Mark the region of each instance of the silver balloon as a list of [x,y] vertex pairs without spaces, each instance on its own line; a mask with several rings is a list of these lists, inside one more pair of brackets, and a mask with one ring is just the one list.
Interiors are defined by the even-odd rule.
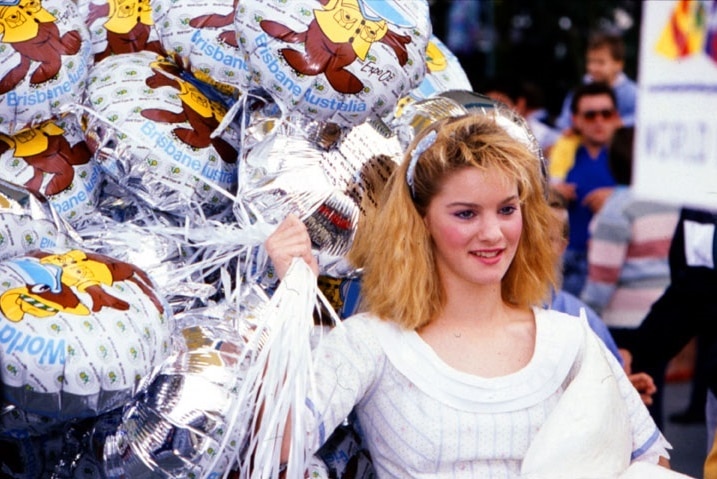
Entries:
[[395,130],[398,137],[404,149],[408,147],[418,133],[432,124],[436,121],[449,117],[465,115],[468,110],[450,98],[437,96],[426,99],[415,101],[405,105],[401,112],[401,114],[392,120],[391,125]]
[[61,217],[44,196],[32,194],[25,188],[0,180],[0,261],[22,255],[34,249],[78,245],[81,241],[73,228]]
[[[242,393],[242,383],[249,363],[263,344],[265,337],[250,308],[232,318],[232,311],[218,306],[213,309],[195,310],[177,318],[180,324],[177,350],[140,388],[139,392],[126,409],[117,432],[107,438],[104,448],[104,463],[108,478],[130,478],[223,477],[243,448],[253,409],[252,396]],[[256,311],[264,305],[266,298],[256,292],[247,304]]]
[[183,216],[190,216],[195,211],[188,205],[199,205],[210,214],[228,207],[237,179],[237,159],[239,152],[239,132],[231,122],[226,105],[209,97],[198,85],[198,81],[170,60],[147,50],[106,57],[95,64],[90,72],[84,105],[71,107],[82,113],[86,123],[86,141],[108,178],[155,209]]
[[374,120],[349,128],[341,128],[334,124],[311,121],[302,117],[277,122],[273,131],[246,153],[240,174],[239,203],[234,207],[239,224],[257,217],[269,223],[278,223],[289,213],[295,213],[304,220],[315,248],[322,257],[322,273],[330,274],[341,268],[345,274],[347,266],[336,267],[350,247],[359,220],[368,202],[375,204],[377,195],[393,169],[401,160],[402,150],[399,140],[387,126]]
[[539,162],[544,177],[547,182],[547,164],[543,151],[525,119],[505,104],[482,94],[466,90],[449,90],[438,95],[422,100],[407,105],[402,115],[392,124],[403,147],[407,148],[418,134],[436,121],[447,118],[460,116],[472,113],[484,115],[494,118],[496,123],[504,129],[514,138],[524,144]]

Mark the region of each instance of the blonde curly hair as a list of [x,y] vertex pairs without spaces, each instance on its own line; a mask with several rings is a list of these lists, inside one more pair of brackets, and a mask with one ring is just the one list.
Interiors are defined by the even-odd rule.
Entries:
[[[432,240],[423,221],[430,203],[440,190],[448,177],[465,168],[498,169],[509,179],[517,182],[523,220],[523,230],[515,257],[502,281],[502,299],[518,308],[544,304],[552,287],[556,286],[556,259],[550,244],[550,209],[545,194],[545,181],[541,161],[522,142],[515,139],[489,115],[470,114],[441,120],[419,134],[408,149],[403,162],[393,173],[385,188],[381,204],[369,222],[363,223],[364,233],[356,238],[347,258],[357,267],[363,268],[362,301],[364,309],[385,320],[391,320],[408,329],[417,329],[431,321],[443,309],[446,295],[437,273]],[[406,177],[412,153],[421,140],[435,131],[435,140],[422,151],[427,142],[423,143],[410,174],[411,188]]]

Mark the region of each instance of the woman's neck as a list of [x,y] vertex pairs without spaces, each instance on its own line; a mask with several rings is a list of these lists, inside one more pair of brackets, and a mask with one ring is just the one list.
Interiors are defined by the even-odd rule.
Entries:
[[439,316],[444,320],[456,324],[481,322],[487,324],[495,321],[499,318],[504,318],[506,309],[510,308],[502,299],[500,283],[495,285],[484,285],[460,288],[460,286],[456,286],[447,291],[445,304]]

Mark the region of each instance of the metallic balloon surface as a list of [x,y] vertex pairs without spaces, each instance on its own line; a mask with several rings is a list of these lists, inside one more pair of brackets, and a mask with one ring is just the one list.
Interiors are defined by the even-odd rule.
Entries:
[[227,206],[229,201],[223,192],[234,192],[237,179],[238,137],[230,127],[213,137],[226,112],[224,105],[210,99],[190,81],[183,76],[185,72],[176,64],[151,52],[145,51],[107,57],[94,66],[89,77],[86,99],[89,144],[99,152],[98,157],[107,174],[130,192],[158,210],[185,214],[191,202],[210,210]]
[[170,346],[171,316],[161,297],[156,294],[151,281],[144,272],[135,266],[109,257],[77,249],[42,249],[0,262],[0,355],[2,390],[4,399],[26,411],[58,419],[96,416],[124,404],[134,395],[139,378],[146,375],[168,355]]
[[0,17],[0,113],[0,132],[10,134],[31,124],[49,119],[56,115],[63,104],[81,101],[88,72],[92,64],[91,46],[89,32],[74,2],[63,0],[23,1],[5,2]]
[[291,212],[298,215],[306,224],[313,243],[329,270],[335,267],[333,259],[340,258],[348,251],[361,216],[369,206],[376,206],[378,193],[394,168],[401,161],[402,151],[398,138],[384,125],[370,120],[348,129],[331,123],[312,121],[300,117],[278,123],[271,133],[253,147],[242,164],[241,179],[238,192],[239,202],[235,209],[254,211],[269,223],[278,222]]
[[[250,311],[233,323],[221,310],[218,314],[205,310],[195,310],[179,318],[179,333],[175,340],[175,349],[153,375],[145,380],[138,393],[125,410],[118,431],[108,438],[104,448],[104,463],[108,478],[143,477],[173,478],[178,477],[220,477],[228,471],[244,445],[240,439],[247,436],[253,410],[252,396],[241,393],[244,374],[253,356],[262,347],[262,334],[255,334],[257,326]],[[255,296],[255,307],[262,308],[264,299]]]
[[56,211],[71,224],[78,224],[94,213],[99,197],[103,174],[85,141],[84,133],[80,126],[79,120],[73,113],[54,117],[37,125],[19,130],[12,135],[0,134],[0,179],[25,188],[31,193],[47,197]]
[[432,31],[427,2],[422,0],[403,2],[391,0],[332,0],[320,3],[313,0],[251,0],[238,3],[235,19],[238,43],[248,65],[242,65],[242,76],[247,88],[261,87],[274,97],[285,113],[300,113],[310,118],[348,126],[360,124],[371,116],[380,117],[392,110],[400,99],[421,82],[426,72],[425,50]]

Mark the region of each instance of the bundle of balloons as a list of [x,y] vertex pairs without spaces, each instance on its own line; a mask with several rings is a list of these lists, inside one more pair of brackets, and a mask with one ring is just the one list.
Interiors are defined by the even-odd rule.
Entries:
[[[1,476],[15,478],[230,477],[243,457],[251,407],[241,385],[268,331],[262,328],[265,307],[278,281],[261,246],[271,229],[290,212],[300,216],[309,229],[331,305],[342,318],[355,307],[357,273],[344,258],[364,216],[415,134],[434,119],[479,110],[507,118],[530,141],[528,129],[505,108],[474,92],[456,57],[432,33],[427,0],[10,0],[0,2],[0,424]],[[340,477],[347,464],[315,460],[313,477]],[[356,439],[345,430],[334,447],[356,448]],[[371,461],[363,454],[364,471]]]

